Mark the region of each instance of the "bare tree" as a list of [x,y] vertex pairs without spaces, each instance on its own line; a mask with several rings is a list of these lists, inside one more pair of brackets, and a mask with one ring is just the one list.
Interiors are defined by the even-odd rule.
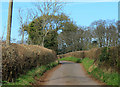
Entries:
[[9,46],[10,44],[10,39],[11,29],[12,17],[12,12],[13,4],[13,0],[9,0],[9,4],[8,17],[8,21],[7,28],[7,32],[6,45]]
[[94,33],[95,35],[94,36],[98,39],[99,45],[99,47],[104,47],[105,45],[105,40],[106,26],[106,21],[104,20],[97,20],[99,21],[94,21],[92,24],[93,27],[94,25]]
[[29,11],[28,9],[24,10],[20,8],[19,11],[18,9],[19,14],[18,18],[20,23],[20,33],[22,36],[21,44],[22,43],[23,45],[24,39],[25,26],[28,24],[30,18],[29,14],[30,16]]
[[[35,5],[37,8],[39,14],[41,14],[42,18],[43,33],[43,34],[41,46],[44,46],[44,42],[45,38],[47,35],[50,30],[51,32],[52,26],[51,28],[52,23],[51,25],[52,22],[51,22],[53,19],[55,14],[56,16],[61,9],[62,8],[62,4],[59,2],[55,0],[55,2],[51,2],[53,1],[51,0],[48,1],[39,3],[36,3]],[[49,16],[50,14],[51,16],[52,17]]]
[[99,45],[99,47],[103,47],[107,46],[105,47],[113,46],[117,46],[118,42],[118,34],[116,22],[113,20],[99,20],[92,23],[92,24],[94,27],[93,26],[94,30],[92,31],[94,31],[93,35],[95,39],[96,37]]

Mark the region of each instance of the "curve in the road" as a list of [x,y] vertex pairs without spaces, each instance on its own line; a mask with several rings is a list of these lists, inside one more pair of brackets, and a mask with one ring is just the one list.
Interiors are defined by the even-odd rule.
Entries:
[[42,85],[101,85],[100,83],[92,79],[88,76],[87,76],[82,68],[82,66],[78,63],[69,62],[63,61],[60,67],[53,72],[49,73],[51,74],[49,75],[45,78],[45,81],[40,84]]

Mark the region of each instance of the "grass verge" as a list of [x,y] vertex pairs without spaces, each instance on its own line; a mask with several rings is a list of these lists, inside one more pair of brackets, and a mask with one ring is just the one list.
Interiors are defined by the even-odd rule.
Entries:
[[77,63],[81,63],[81,59],[80,58],[70,57],[65,57],[58,60],[61,61],[71,61]]
[[35,81],[34,77],[37,76],[38,78],[44,74],[47,70],[49,70],[58,65],[58,63],[56,62],[52,62],[54,63],[50,63],[50,64],[38,67],[29,71],[28,71],[26,75],[22,75],[17,79],[16,80],[16,81],[12,83],[8,82],[5,82],[5,85],[4,83],[2,87],[8,87],[10,85],[19,86],[17,85],[21,86],[20,85],[22,86],[23,85],[26,86],[24,85],[28,86],[29,85],[30,87],[30,83],[34,83]]
[[[84,68],[87,70],[88,74],[89,74],[93,76],[97,79],[101,80],[101,81],[106,83],[108,85],[113,85],[111,86],[115,87],[113,86],[118,87],[119,80],[120,76],[120,74],[119,74],[116,72],[112,73],[108,72],[105,72],[101,69],[93,64],[94,60],[88,58],[84,58],[82,61]],[[91,69],[90,70],[90,68],[91,68]]]

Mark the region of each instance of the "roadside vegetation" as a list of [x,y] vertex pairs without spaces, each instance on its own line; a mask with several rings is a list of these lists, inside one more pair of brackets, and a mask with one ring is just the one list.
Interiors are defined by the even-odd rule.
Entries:
[[92,59],[86,58],[85,57],[82,61],[84,67],[88,73],[89,74],[91,75],[97,79],[98,79],[103,82],[104,82],[108,85],[113,85],[113,87],[116,86],[114,87],[118,86],[120,74],[119,74],[116,72],[112,72],[112,73],[108,71],[105,72],[104,70],[100,68],[96,65],[94,64],[94,60]]
[[77,63],[81,63],[81,59],[80,58],[70,57],[65,57],[58,60],[61,61],[71,61]]
[[27,85],[26,86],[31,84],[29,83],[34,83],[35,81],[35,77],[40,78],[40,76],[41,76],[48,70],[49,70],[58,65],[58,63],[57,62],[53,62],[51,63],[46,65],[40,66],[31,70],[26,73],[26,75],[22,75],[17,79],[15,80],[17,81],[10,83],[12,82],[3,81],[3,87],[6,87],[10,85],[17,85],[15,86],[20,85],[25,85],[23,86]]
[[[112,85],[114,87],[118,86],[119,81],[120,77],[120,73],[119,75],[118,72],[114,70],[115,71],[110,71],[106,69],[105,68],[104,66],[104,70],[101,66],[100,68],[100,64],[104,64],[103,63],[99,61],[99,63],[97,60],[96,64],[94,59],[87,58],[79,59],[81,58],[71,57],[65,57],[58,60],[61,61],[71,61],[77,63],[82,63],[85,69],[88,73],[89,74],[93,76],[95,78],[107,84],[108,85]],[[105,59],[105,57],[101,58],[102,55],[99,55],[101,56],[97,59],[101,59],[99,60],[104,59]]]

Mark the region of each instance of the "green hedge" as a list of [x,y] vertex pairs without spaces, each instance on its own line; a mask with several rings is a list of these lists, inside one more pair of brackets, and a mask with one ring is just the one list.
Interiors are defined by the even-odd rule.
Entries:
[[[118,85],[120,78],[120,74],[119,74],[116,72],[111,72],[113,73],[106,71],[102,71],[104,70],[100,68],[96,65],[94,65],[94,60],[93,59],[85,58],[82,60],[83,65],[89,74],[93,76],[97,79],[101,80],[101,81],[106,83],[108,85],[118,86]],[[91,71],[90,69],[91,67]]]

